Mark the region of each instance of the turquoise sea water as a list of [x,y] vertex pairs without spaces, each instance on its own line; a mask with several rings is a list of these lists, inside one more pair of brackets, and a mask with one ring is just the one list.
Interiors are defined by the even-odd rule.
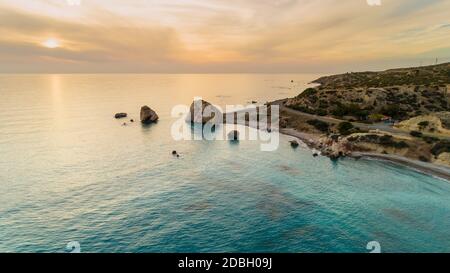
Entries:
[[[169,113],[176,103],[189,104],[196,95],[220,105],[243,104],[252,100],[264,101],[297,95],[315,75],[0,75],[0,240],[0,252],[65,252],[68,242],[79,241],[82,252],[368,252],[365,247],[369,241],[379,241],[382,252],[450,252],[450,183],[409,169],[378,161],[345,159],[335,163],[324,157],[313,158],[311,151],[305,148],[294,150],[289,146],[290,137],[282,136],[279,149],[274,152],[261,152],[259,142],[245,140],[236,145],[223,141],[174,141],[169,132],[174,119]],[[162,119],[156,124],[147,127],[137,123],[121,126],[124,120],[118,121],[112,117],[117,112],[129,112],[129,118],[139,119],[139,108],[145,104],[155,109]],[[178,160],[170,154],[175,149],[182,155]]]

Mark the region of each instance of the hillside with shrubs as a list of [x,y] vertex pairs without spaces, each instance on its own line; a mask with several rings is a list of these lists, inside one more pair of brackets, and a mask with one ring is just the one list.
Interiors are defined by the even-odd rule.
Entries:
[[371,122],[376,122],[386,117],[401,121],[417,116],[449,111],[449,96],[447,87],[450,83],[450,63],[440,65],[415,68],[397,69],[380,72],[370,72],[350,73],[319,78],[315,83],[321,83],[318,87],[307,89],[299,95],[286,101],[285,106],[307,113],[322,116],[332,116],[343,119],[350,119]]

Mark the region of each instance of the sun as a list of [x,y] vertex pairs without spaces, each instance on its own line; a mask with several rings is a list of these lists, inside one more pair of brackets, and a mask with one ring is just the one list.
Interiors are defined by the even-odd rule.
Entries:
[[60,43],[57,39],[53,38],[50,38],[48,39],[41,44],[44,46],[44,47],[52,49],[60,47]]

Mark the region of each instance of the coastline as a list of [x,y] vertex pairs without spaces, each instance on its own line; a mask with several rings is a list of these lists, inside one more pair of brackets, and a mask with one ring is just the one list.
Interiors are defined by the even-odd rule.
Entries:
[[419,161],[396,155],[386,154],[370,153],[358,152],[354,152],[349,156],[355,158],[365,158],[377,160],[385,161],[406,167],[425,174],[430,175],[444,179],[450,182],[450,170],[444,166]]
[[[384,154],[365,152],[353,152],[347,155],[347,156],[355,159],[366,158],[366,159],[381,160],[412,169],[418,172],[444,179],[450,182],[450,168],[443,166],[411,159],[402,156],[389,154]],[[279,128],[279,133],[296,138],[306,145],[310,149],[313,151],[321,151],[319,146],[321,136],[316,134],[312,134],[299,131],[293,128]],[[239,124],[257,129],[257,126],[253,126],[247,122],[242,122],[244,123],[236,122]],[[224,116],[231,114],[235,112],[224,113]]]
[[[352,152],[349,157],[357,159],[364,158],[384,161],[412,169],[421,173],[441,178],[446,180],[450,182],[450,169],[443,166],[419,161],[410,159],[402,156],[397,155],[383,154],[364,152]],[[292,128],[287,128],[283,129],[280,129],[279,133],[297,138],[304,143],[311,149],[316,149],[316,147],[319,136],[311,134],[300,132]]]

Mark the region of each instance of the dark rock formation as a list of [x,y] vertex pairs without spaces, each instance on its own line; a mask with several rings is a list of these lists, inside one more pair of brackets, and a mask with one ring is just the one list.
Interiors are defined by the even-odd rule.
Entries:
[[232,141],[238,141],[239,139],[239,132],[236,130],[231,131],[228,135],[228,139]]
[[295,140],[291,141],[290,140],[291,147],[295,148],[299,147],[299,143]]
[[116,119],[126,118],[127,117],[127,113],[116,113],[115,116]]
[[141,109],[140,116],[141,122],[144,124],[150,124],[156,122],[159,118],[159,117],[156,112],[149,107],[147,106],[143,106]]
[[210,103],[206,101],[202,100],[197,100],[191,104],[189,113],[186,118],[187,123],[188,122],[201,124],[205,124],[209,122],[223,122],[223,113],[216,107]]

